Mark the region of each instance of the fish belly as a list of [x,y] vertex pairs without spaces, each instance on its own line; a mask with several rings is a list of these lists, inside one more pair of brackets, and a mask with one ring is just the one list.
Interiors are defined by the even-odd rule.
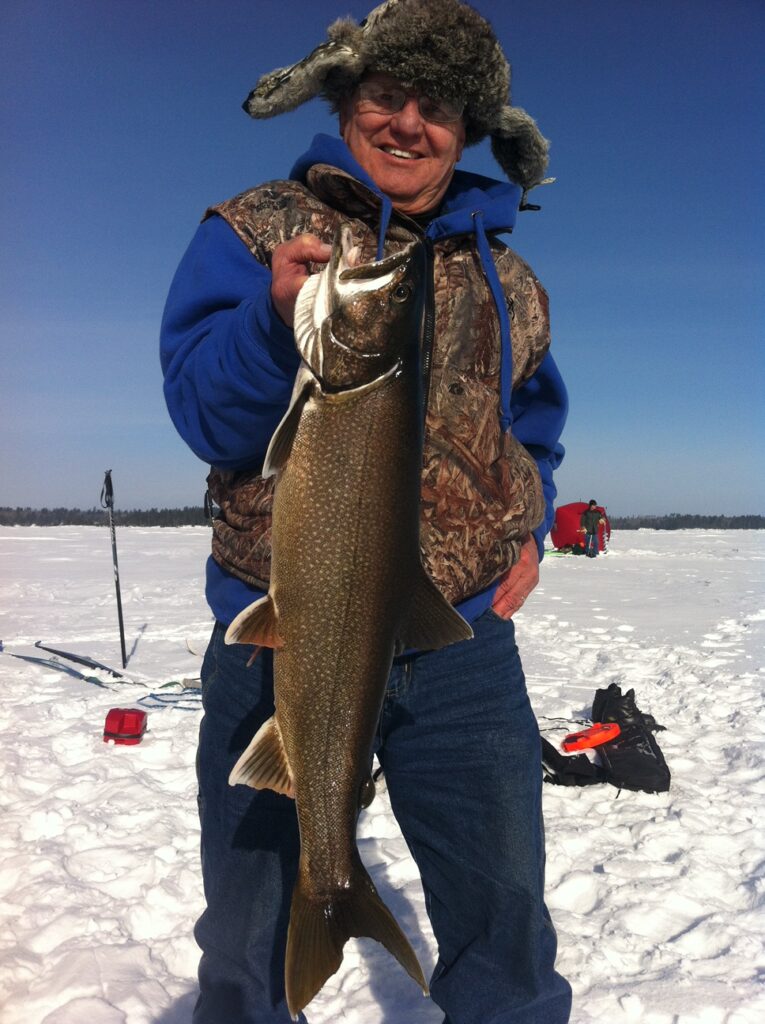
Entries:
[[289,458],[279,478],[274,505],[272,593],[284,646],[275,652],[276,711],[292,773],[300,821],[303,864],[309,889],[318,894],[345,887],[356,862],[355,830],[360,787],[368,772],[371,748],[400,625],[406,609],[407,579],[419,570],[419,462],[416,411],[408,413],[405,383],[396,380],[356,401],[334,402],[319,396],[307,401]]
[[361,785],[369,770],[372,743],[400,626],[406,613],[407,578],[420,570],[418,526],[420,454],[415,404],[401,380],[396,380],[356,401],[330,402],[317,395],[306,402],[289,457],[279,475],[274,502],[271,593],[283,645],[274,652],[276,714],[292,775],[300,829],[301,850],[297,881],[292,896],[285,962],[285,994],[293,1020],[341,964],[345,942],[352,936],[370,936],[387,947],[425,993],[428,988],[415,953],[374,886],[359,857],[355,839]]

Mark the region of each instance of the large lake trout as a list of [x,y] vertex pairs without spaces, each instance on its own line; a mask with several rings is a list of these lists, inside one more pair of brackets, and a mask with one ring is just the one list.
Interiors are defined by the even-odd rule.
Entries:
[[271,789],[296,799],[301,845],[298,875],[293,894],[287,943],[285,977],[288,1008],[295,1019],[341,964],[344,944],[350,936],[369,936],[384,944],[426,993],[428,988],[413,949],[377,892],[358,854],[355,837],[358,812],[374,795],[370,774],[373,740],[394,655],[406,649],[434,649],[472,636],[472,630],[429,579],[420,559],[419,516],[422,428],[419,346],[423,306],[425,261],[421,242],[377,262],[357,266],[349,227],[341,228],[328,266],[304,284],[295,311],[295,337],[302,359],[289,410],[272,438],[263,472],[276,474],[273,517],[270,593],[243,611],[229,627],[225,640],[274,647],[275,713],[260,729],[232,771],[229,782]]

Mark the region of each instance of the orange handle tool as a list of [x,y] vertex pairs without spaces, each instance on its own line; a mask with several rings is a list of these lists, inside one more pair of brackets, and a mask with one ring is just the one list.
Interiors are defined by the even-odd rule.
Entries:
[[618,723],[596,723],[587,729],[567,735],[562,743],[563,750],[569,752],[596,747],[612,740],[620,734],[620,728]]

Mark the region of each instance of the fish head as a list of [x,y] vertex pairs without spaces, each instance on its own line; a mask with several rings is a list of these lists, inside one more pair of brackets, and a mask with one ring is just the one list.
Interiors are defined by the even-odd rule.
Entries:
[[[296,310],[296,340],[304,360],[327,389],[347,389],[370,383],[387,374],[408,358],[416,358],[420,336],[424,301],[426,264],[424,248],[421,242],[414,242],[398,252],[377,261],[359,264],[359,249],[354,243],[350,226],[343,224],[336,235],[329,263],[304,297],[302,292]],[[310,323],[305,306],[310,298]]]

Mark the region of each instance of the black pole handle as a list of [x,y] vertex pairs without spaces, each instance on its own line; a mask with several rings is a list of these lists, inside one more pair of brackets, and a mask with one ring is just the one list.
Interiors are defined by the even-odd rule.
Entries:
[[113,486],[111,476],[112,471],[110,469],[105,472],[105,477],[101,495],[101,506],[106,509],[114,507],[114,501]]
[[113,513],[114,499],[111,471],[107,469],[101,494],[101,504],[104,509],[108,510],[109,524],[110,529],[116,597],[122,661],[122,667],[126,669],[127,659],[119,574],[115,526]]

